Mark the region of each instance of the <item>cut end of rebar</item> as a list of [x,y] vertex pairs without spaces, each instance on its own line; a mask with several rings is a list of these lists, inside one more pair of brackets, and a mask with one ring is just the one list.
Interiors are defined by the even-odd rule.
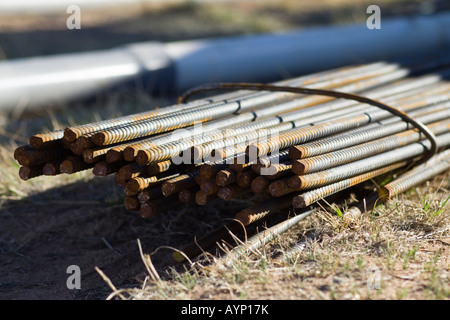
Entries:
[[219,198],[226,201],[230,200],[232,198],[231,193],[231,192],[230,188],[226,187],[221,187],[223,188],[220,188],[217,194]]
[[294,160],[303,158],[304,150],[305,149],[301,146],[291,146],[289,149],[288,155],[290,159]]
[[295,209],[299,209],[304,208],[308,205],[305,200],[300,194],[299,196],[297,196],[293,197],[292,201],[292,205]]
[[149,164],[150,156],[148,151],[144,150],[139,150],[136,155],[135,160],[138,164],[143,165],[147,165]]
[[37,135],[34,135],[29,138],[29,143],[32,148],[36,148],[37,149],[41,147],[44,143],[44,142],[43,138]]
[[219,186],[224,187],[234,182],[235,180],[235,176],[234,172],[227,170],[220,170],[216,175],[216,182]]
[[68,160],[64,160],[60,165],[60,172],[67,174],[72,174],[74,171],[74,167],[72,161]]
[[111,163],[115,163],[123,160],[124,159],[123,154],[121,151],[110,149],[106,154],[106,159],[105,157],[106,162]]
[[[134,161],[135,157],[136,157],[137,153],[136,149],[133,147],[126,147],[121,154],[121,155],[126,161],[130,162]],[[109,150],[112,151],[113,149]]]
[[145,203],[140,205],[140,212],[139,214],[141,218],[148,219],[156,215],[156,212],[154,206],[150,203]]
[[102,146],[105,145],[106,141],[106,134],[103,132],[99,132],[95,134],[91,137],[92,144],[93,143],[98,146]]
[[251,183],[251,188],[252,192],[258,194],[262,193],[267,190],[268,187],[270,183],[268,179],[264,177],[256,177]]
[[51,176],[55,175],[59,173],[58,167],[54,166],[56,165],[52,163],[46,163],[43,168],[42,170],[44,175]]
[[293,189],[300,189],[303,184],[303,177],[301,176],[293,176],[289,178],[288,177],[287,183],[288,187],[292,188]]
[[288,193],[289,188],[290,189],[285,180],[276,180],[278,181],[273,181],[273,182],[269,184],[268,189],[271,195],[275,197],[279,197]]
[[195,200],[196,204],[203,206],[207,204],[208,200],[208,196],[204,191],[200,190],[196,192],[195,196]]
[[174,194],[175,190],[175,185],[173,183],[169,182],[165,182],[161,185],[161,189],[164,196],[167,197],[173,194]]
[[64,130],[64,134],[63,139],[68,142],[75,142],[78,137],[78,134],[71,128],[67,128]]
[[307,169],[306,164],[301,160],[295,160],[292,162],[292,166],[291,171],[296,174],[298,175],[302,175],[306,173]]
[[106,176],[108,173],[108,165],[105,163],[101,162],[99,163],[98,163],[94,166],[93,171],[92,171],[94,175],[99,176]]
[[140,203],[137,198],[138,197],[132,196],[126,196],[124,199],[124,207],[129,211],[134,211],[139,209],[140,207]]
[[31,170],[29,167],[23,166],[19,168],[19,177],[23,180],[28,180],[30,178],[30,174]]
[[239,221],[245,226],[249,225],[252,221],[249,214],[248,210],[244,209],[236,214],[234,218]]
[[137,194],[140,190],[140,185],[138,181],[134,179],[130,179],[132,180],[128,181],[125,187],[125,191],[130,195],[132,195]]

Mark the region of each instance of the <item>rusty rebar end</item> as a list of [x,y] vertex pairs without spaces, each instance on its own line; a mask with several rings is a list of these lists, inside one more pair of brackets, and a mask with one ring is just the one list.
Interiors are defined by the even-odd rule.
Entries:
[[77,144],[79,148],[84,149],[91,147],[95,146],[94,145],[91,141],[89,137],[85,136],[80,136],[80,137],[76,139],[76,146]]
[[30,136],[29,141],[30,146],[37,149],[41,147],[44,143],[44,139],[41,136],[37,135],[32,135],[34,136]]
[[79,146],[80,145],[75,142],[68,144],[68,146],[69,150],[75,155],[79,156],[83,154],[84,149]]
[[15,149],[14,152],[13,156],[15,160],[18,160],[18,157],[25,152],[30,150],[33,148],[29,145],[24,145]]
[[139,181],[136,180],[136,179],[132,179],[128,181],[125,187],[125,191],[130,195],[133,195],[138,193],[140,189],[140,186]]
[[149,164],[150,156],[149,152],[146,150],[139,150],[136,155],[135,160],[138,164],[143,165],[147,165]]
[[300,189],[303,184],[303,180],[304,180],[302,176],[299,176],[295,175],[288,178],[287,183],[288,186],[293,189]]
[[122,161],[123,159],[127,160],[123,157],[123,153],[120,151],[112,149],[111,149],[107,151],[105,160],[109,163],[114,163]]
[[145,203],[140,205],[140,217],[146,219],[150,218],[156,215],[156,212],[153,204],[149,203]]
[[262,193],[267,190],[268,186],[269,186],[270,182],[267,178],[260,176],[259,176],[252,180],[250,187],[253,193],[258,194]]
[[104,176],[108,175],[110,170],[109,169],[109,164],[108,164],[105,162],[98,162],[94,167],[92,172],[93,172],[94,175],[99,176]]
[[21,166],[19,170],[19,176],[22,180],[26,180],[42,175],[42,166],[35,166],[31,167],[27,166]]
[[74,171],[74,165],[72,161],[73,160],[67,159],[60,164],[60,172],[67,174],[72,174]]
[[203,206],[207,204],[208,200],[208,196],[204,191],[200,190],[196,192],[195,196],[195,200],[196,204]]
[[102,146],[105,145],[106,137],[107,136],[106,133],[102,132],[99,132],[95,134],[91,137],[92,144],[93,143],[98,146]]
[[124,199],[124,206],[126,210],[130,211],[134,211],[139,209],[140,207],[140,203],[137,198],[138,197],[132,196],[126,196]]
[[23,167],[20,167],[19,171],[19,175],[22,180],[28,180],[30,175],[31,170],[30,167],[25,166],[21,166]]
[[204,182],[200,184],[200,189],[207,195],[212,195],[216,193],[217,193],[220,188],[219,184],[218,186],[214,181],[204,181]]
[[297,159],[297,160],[292,161],[292,165],[291,170],[292,172],[298,175],[302,175],[305,174],[306,171],[306,167],[305,163],[301,160]]
[[256,174],[252,171],[243,171],[245,172],[241,172],[237,173],[236,178],[236,183],[239,187],[243,188],[250,187],[252,181],[255,177]]
[[275,197],[279,197],[283,195],[287,194],[290,189],[286,181],[284,180],[276,180],[269,184],[268,189],[271,195]]
[[207,179],[211,179],[213,176],[214,169],[212,164],[208,163],[205,163],[201,165],[199,171],[200,169],[200,171],[199,175]]
[[165,198],[175,193],[176,189],[176,187],[173,183],[169,182],[165,181],[167,182],[162,183],[161,188],[162,192]]
[[296,209],[304,208],[308,205],[302,195],[298,195],[298,196],[293,197],[292,202],[292,206]]
[[234,182],[235,180],[235,174],[233,171],[229,170],[219,170],[221,171],[217,172],[215,181],[219,186],[224,187]]
[[69,127],[69,128],[64,129],[64,134],[63,139],[68,142],[75,142],[75,141],[78,137],[78,135],[73,129]]
[[152,199],[151,198],[152,196],[150,191],[146,189],[139,192],[138,191],[137,197],[139,201],[141,204],[144,203],[145,203]]
[[59,167],[54,163],[48,163],[44,164],[42,171],[44,175],[50,176],[57,175],[60,171],[59,172]]
[[289,148],[289,150],[288,154],[289,158],[293,160],[300,159],[303,157],[304,150],[305,149],[301,146],[294,145]]
[[129,146],[125,148],[121,154],[124,160],[129,161],[129,162],[134,161],[135,158],[137,154],[137,150],[135,147]]
[[237,213],[234,218],[239,221],[245,226],[249,225],[252,222],[250,216],[251,212],[247,209],[244,209]]

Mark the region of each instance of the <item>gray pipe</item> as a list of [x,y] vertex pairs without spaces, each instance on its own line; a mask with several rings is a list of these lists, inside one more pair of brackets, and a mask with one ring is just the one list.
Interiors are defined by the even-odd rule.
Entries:
[[210,82],[232,82],[236,81],[257,82],[266,82],[347,65],[386,59],[395,59],[412,54],[416,56],[432,53],[450,45],[450,12],[432,15],[381,20],[381,29],[369,30],[365,24],[314,28],[308,30],[282,33],[165,43],[151,42],[132,44],[108,50],[19,59],[0,62],[0,109],[11,110],[16,107],[33,109],[51,104],[62,104],[92,97],[99,93],[127,85],[146,93],[178,94],[191,87]]

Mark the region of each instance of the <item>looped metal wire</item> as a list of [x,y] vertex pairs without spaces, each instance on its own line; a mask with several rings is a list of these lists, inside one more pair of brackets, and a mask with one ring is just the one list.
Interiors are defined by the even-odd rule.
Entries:
[[212,83],[195,87],[187,91],[178,98],[178,104],[184,103],[192,96],[201,92],[223,90],[240,90],[261,91],[282,92],[286,92],[311,95],[319,95],[345,99],[354,100],[359,102],[368,104],[389,112],[394,115],[400,117],[402,120],[411,124],[427,137],[431,145],[429,150],[425,153],[423,157],[417,160],[416,164],[421,164],[426,162],[438,152],[438,144],[435,135],[421,122],[411,117],[406,113],[398,109],[375,100],[355,94],[323,89],[316,89],[301,87],[281,86],[269,84],[257,83]]

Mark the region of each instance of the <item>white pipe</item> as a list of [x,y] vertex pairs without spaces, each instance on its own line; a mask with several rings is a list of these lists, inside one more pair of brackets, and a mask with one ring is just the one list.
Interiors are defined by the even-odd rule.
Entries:
[[450,12],[432,15],[382,20],[381,29],[369,30],[365,24],[334,27],[324,27],[292,32],[283,33],[176,42],[166,44],[155,42],[139,43],[108,50],[11,60],[0,62],[0,109],[11,110],[17,106],[34,108],[49,104],[67,102],[92,96],[101,91],[127,82],[139,87],[138,90],[146,92],[166,90],[177,94],[191,87],[209,82],[226,81],[268,82],[351,64],[364,63],[378,60],[395,59],[408,55],[418,56],[431,53],[450,45]]

